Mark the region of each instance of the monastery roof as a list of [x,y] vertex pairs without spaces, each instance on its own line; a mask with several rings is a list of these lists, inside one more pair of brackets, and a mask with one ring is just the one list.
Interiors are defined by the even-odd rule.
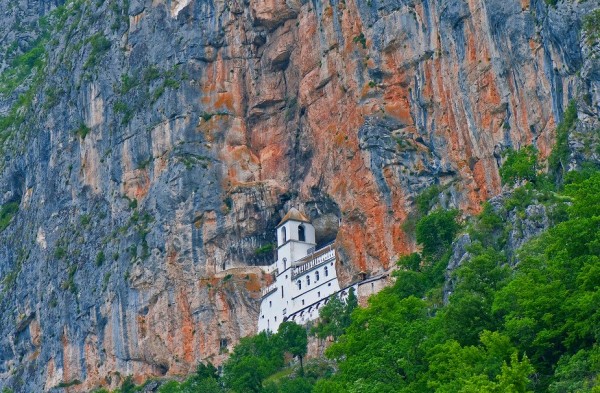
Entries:
[[305,215],[295,208],[291,208],[288,212],[279,223],[278,227],[282,225],[286,222],[291,220],[294,221],[298,221],[303,222],[310,223],[310,221]]

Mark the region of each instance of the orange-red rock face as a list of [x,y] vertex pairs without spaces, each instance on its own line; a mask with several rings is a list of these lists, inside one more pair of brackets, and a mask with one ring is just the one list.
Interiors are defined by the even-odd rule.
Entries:
[[[524,0],[351,0],[313,1],[293,0],[137,1],[119,15],[130,20],[114,29],[116,15],[104,5],[84,5],[99,16],[87,30],[107,33],[113,44],[95,74],[75,63],[74,70],[63,70],[58,51],[47,60],[57,69],[56,81],[73,74],[72,87],[57,107],[46,114],[28,161],[9,175],[26,185],[20,219],[1,235],[10,246],[0,249],[0,261],[19,255],[14,238],[31,245],[15,288],[2,304],[8,323],[0,332],[11,339],[0,340],[0,378],[20,378],[44,389],[79,379],[68,391],[87,391],[98,385],[116,387],[127,374],[139,382],[150,376],[186,374],[200,361],[222,362],[240,337],[255,333],[260,289],[270,281],[255,265],[268,264],[273,258],[260,247],[274,241],[273,228],[289,207],[297,206],[313,219],[321,242],[337,240],[339,275],[345,284],[357,278],[360,271],[375,274],[391,267],[400,255],[415,249],[414,238],[402,228],[413,209],[415,196],[432,184],[442,185],[441,203],[471,213],[479,210],[481,202],[500,191],[498,164],[504,148],[535,144],[544,158],[552,147],[555,124],[564,106],[581,84],[575,73],[583,63],[578,35],[570,32],[587,5],[562,4],[556,10]],[[91,131],[85,138],[73,138],[73,131],[83,121]],[[128,90],[119,85],[127,76],[138,83]],[[115,108],[124,102],[131,111],[129,118]],[[160,71],[156,80],[145,76],[152,67]],[[79,48],[81,59],[89,55],[85,41]],[[29,377],[27,365],[45,372]],[[62,52],[69,49],[67,38],[61,37]],[[62,247],[68,256],[58,259],[56,249]],[[99,250],[105,253],[105,263],[97,263]]]
[[[543,68],[539,35],[523,33],[516,42],[496,42],[507,39],[502,32],[490,31],[490,7],[481,0],[443,6],[427,2],[399,3],[390,10],[353,2],[303,4],[259,1],[249,3],[254,25],[244,24],[245,14],[235,15],[226,27],[225,36],[237,43],[259,30],[265,37],[259,45],[224,47],[199,84],[206,87],[204,101],[214,103],[210,110],[219,111],[218,98],[226,91],[232,93],[231,115],[243,118],[242,127],[223,128],[224,143],[215,146],[226,170],[225,186],[240,185],[298,192],[292,203],[302,204],[312,199],[315,187],[335,201],[341,213],[341,227],[337,240],[353,272],[387,269],[397,256],[415,247],[401,229],[415,195],[433,182],[451,183],[453,203],[470,212],[478,211],[479,203],[500,190],[496,157],[503,146],[528,144],[535,140],[543,156],[548,153],[553,131],[552,93]],[[524,26],[534,22],[528,10],[515,2],[510,21]],[[501,45],[520,51],[519,57],[503,52]],[[363,134],[366,123],[377,131],[371,137]],[[250,56],[238,68],[240,52]]]

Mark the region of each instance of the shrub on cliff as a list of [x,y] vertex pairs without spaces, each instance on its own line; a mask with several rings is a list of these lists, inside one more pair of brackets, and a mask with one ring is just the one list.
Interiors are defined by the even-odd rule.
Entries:
[[0,208],[0,232],[7,228],[15,214],[18,212],[19,206],[19,202],[12,202],[4,204]]
[[416,237],[417,243],[421,244],[423,257],[428,258],[439,258],[444,254],[454,238],[460,227],[456,220],[458,213],[457,209],[449,210],[438,209],[432,212],[428,215],[420,219],[416,226]]
[[592,46],[596,44],[600,41],[600,9],[596,9],[584,17],[583,22],[583,32],[587,37],[586,42],[587,40],[588,45]]
[[529,145],[518,150],[510,149],[505,152],[505,160],[500,169],[500,175],[503,183],[511,186],[522,181],[535,181],[537,168],[537,155],[532,145]]
[[568,138],[569,132],[577,120],[577,109],[575,101],[571,101],[564,113],[563,120],[558,125],[556,129],[556,142],[552,152],[548,158],[549,170],[557,173],[566,172],[568,164],[567,162],[569,154]]

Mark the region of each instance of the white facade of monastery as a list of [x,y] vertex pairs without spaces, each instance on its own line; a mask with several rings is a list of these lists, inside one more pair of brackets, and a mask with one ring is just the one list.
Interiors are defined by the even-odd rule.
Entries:
[[299,323],[304,323],[318,317],[318,308],[326,303],[327,299],[332,295],[340,291],[335,265],[336,255],[333,245],[329,245],[316,251],[315,229],[308,219],[296,209],[292,208],[277,226],[277,261],[265,269],[274,275],[275,281],[269,286],[263,290],[258,326],[258,332],[267,330],[277,332],[279,325],[286,320],[293,320]]

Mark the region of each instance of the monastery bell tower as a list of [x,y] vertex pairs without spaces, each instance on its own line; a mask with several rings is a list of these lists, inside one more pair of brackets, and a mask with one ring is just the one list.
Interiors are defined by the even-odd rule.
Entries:
[[315,229],[307,217],[295,208],[291,208],[278,225],[277,228],[277,268],[280,273],[292,267],[293,262],[306,256],[316,246],[315,237]]

